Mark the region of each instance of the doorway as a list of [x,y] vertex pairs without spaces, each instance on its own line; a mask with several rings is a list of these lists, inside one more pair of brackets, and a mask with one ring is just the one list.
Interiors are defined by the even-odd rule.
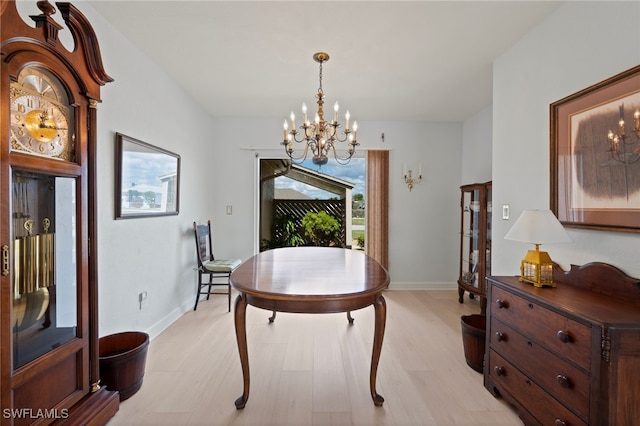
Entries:
[[340,227],[340,234],[336,245],[363,250],[366,232],[365,208],[366,192],[366,167],[364,158],[353,158],[348,165],[338,165],[334,160],[320,167],[316,166],[309,160],[297,165],[286,159],[267,159],[259,158],[259,197],[258,234],[260,250],[281,246],[310,244],[301,228],[301,219],[309,212],[316,214],[323,211],[336,220]]

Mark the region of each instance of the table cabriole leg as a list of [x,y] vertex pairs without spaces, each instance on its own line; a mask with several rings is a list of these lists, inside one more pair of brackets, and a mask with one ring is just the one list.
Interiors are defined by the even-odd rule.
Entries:
[[241,364],[243,376],[244,387],[242,396],[235,400],[235,405],[237,409],[243,409],[247,402],[249,396],[250,382],[248,351],[246,335],[246,311],[247,303],[246,298],[241,292],[236,299],[234,311],[236,337],[237,341]]
[[383,296],[381,294],[374,303],[375,315],[375,324],[373,345],[371,366],[370,375],[370,389],[372,398],[375,406],[383,406],[384,398],[376,392],[376,382],[377,370],[381,352],[386,322],[386,302]]

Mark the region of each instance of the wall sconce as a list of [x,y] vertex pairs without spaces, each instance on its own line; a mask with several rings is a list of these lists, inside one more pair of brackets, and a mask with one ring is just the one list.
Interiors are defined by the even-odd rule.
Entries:
[[419,165],[419,174],[417,178],[413,178],[412,175],[412,170],[407,170],[406,164],[405,163],[404,170],[404,174],[403,176],[404,180],[408,187],[409,191],[411,191],[414,185],[415,184],[419,183],[422,179],[422,173],[421,162]]
[[548,286],[556,287],[553,278],[553,263],[548,253],[543,251],[539,251],[540,244],[572,242],[562,225],[550,210],[524,210],[504,238],[510,240],[535,244],[535,250],[529,250],[521,262],[521,274],[520,281],[531,283],[536,287]]

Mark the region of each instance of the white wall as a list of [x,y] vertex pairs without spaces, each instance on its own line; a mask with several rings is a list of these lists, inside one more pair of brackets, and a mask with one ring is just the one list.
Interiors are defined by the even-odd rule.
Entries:
[[489,105],[477,113],[465,120],[463,124],[463,135],[462,156],[461,185],[467,184],[487,182],[492,180],[492,106]]
[[[389,271],[391,276],[392,288],[408,288],[419,287],[424,284],[429,287],[453,286],[458,276],[459,232],[459,189],[460,161],[462,150],[462,123],[408,123],[371,123],[367,133],[373,133],[367,144],[383,131],[388,145],[392,147],[390,156],[389,243]],[[410,192],[402,177],[404,163],[415,172],[421,162],[423,180]]]
[[[212,139],[213,121],[161,70],[134,47],[86,3],[76,4],[89,19],[97,33],[106,71],[115,81],[104,86],[101,92],[103,102],[98,107],[98,198],[99,326],[100,336],[126,330],[143,330],[154,336],[185,311],[192,308],[195,296],[195,246],[192,228],[192,221],[205,221],[219,205],[211,193],[211,183],[208,177],[214,153]],[[180,154],[181,158],[180,215],[150,218],[114,220],[114,183],[115,131]],[[138,294],[147,290],[148,297],[141,310],[138,301]]]
[[[549,209],[549,161],[549,108],[550,104],[640,63],[640,28],[637,21],[640,16],[640,2],[608,2],[567,2],[494,63],[493,128],[493,207],[498,210],[504,203],[511,205],[511,219],[505,222],[495,214],[493,220],[493,274],[518,274],[520,260],[528,248],[526,244],[503,240],[504,236],[523,209]],[[632,276],[640,276],[640,234],[573,229],[567,229],[575,243],[544,246],[554,260],[566,268],[571,264],[581,265],[593,261],[601,261],[613,264]]]

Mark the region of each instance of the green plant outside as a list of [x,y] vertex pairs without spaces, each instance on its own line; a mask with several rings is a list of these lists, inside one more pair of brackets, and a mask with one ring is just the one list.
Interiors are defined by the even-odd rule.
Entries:
[[276,239],[271,240],[263,239],[261,245],[261,251],[281,247],[297,247],[305,244],[305,240],[300,235],[295,223],[289,218],[282,218],[276,222],[276,226],[282,230],[281,237]]
[[317,212],[319,213],[308,212],[302,220],[303,235],[307,243],[319,246],[341,245],[339,238],[340,225],[337,219],[323,211]]

